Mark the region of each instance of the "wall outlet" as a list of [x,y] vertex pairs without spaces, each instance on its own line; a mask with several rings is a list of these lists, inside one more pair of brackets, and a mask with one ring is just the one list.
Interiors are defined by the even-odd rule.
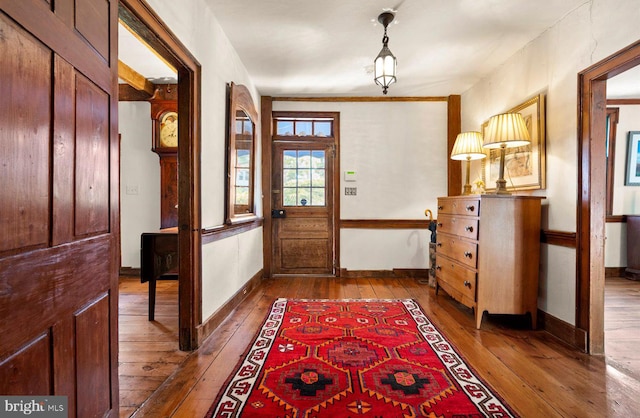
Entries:
[[345,195],[352,196],[358,195],[357,194],[357,188],[355,187],[345,187]]
[[139,193],[139,189],[137,184],[135,185],[126,185],[126,194],[129,195],[138,195]]

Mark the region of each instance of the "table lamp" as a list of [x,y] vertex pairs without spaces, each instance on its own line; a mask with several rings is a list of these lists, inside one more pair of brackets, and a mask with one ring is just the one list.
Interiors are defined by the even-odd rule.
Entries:
[[504,179],[505,151],[506,148],[516,147],[526,145],[530,143],[530,136],[523,117],[520,113],[506,113],[493,116],[489,119],[488,126],[485,132],[483,148],[500,149],[500,155],[499,176],[496,182],[496,194],[511,194],[506,188],[506,180]]
[[483,138],[481,133],[476,131],[471,131],[458,134],[453,147],[450,158],[453,160],[466,160],[466,179],[463,190],[463,195],[467,195],[471,194],[470,175],[470,161],[484,158],[487,156],[483,151]]

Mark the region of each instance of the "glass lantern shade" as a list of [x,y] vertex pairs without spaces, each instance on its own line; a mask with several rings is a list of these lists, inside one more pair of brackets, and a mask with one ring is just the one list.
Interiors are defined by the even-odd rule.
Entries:
[[375,82],[383,87],[384,94],[386,94],[388,86],[396,81],[396,59],[387,46],[384,46],[374,61],[374,76]]

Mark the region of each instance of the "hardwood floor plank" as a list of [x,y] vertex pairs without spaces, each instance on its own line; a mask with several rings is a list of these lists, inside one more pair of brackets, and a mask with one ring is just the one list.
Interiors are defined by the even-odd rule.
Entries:
[[203,417],[228,376],[252,340],[273,301],[279,297],[337,299],[349,298],[416,299],[433,322],[460,352],[471,367],[523,417],[635,417],[640,407],[640,355],[637,349],[640,338],[640,283],[623,279],[607,280],[605,299],[606,357],[588,356],[569,347],[544,331],[530,330],[526,317],[485,316],[481,330],[476,330],[473,311],[452,300],[444,291],[436,296],[433,288],[410,279],[292,277],[272,279],[262,281],[212,334],[196,352],[188,353],[177,351],[177,281],[160,281],[164,294],[157,296],[164,304],[158,305],[154,322],[147,321],[147,286],[134,279],[121,281],[120,330],[120,376],[121,402],[120,417]]

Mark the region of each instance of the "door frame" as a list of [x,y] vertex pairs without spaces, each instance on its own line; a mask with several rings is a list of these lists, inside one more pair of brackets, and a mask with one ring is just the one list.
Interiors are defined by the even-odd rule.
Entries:
[[615,53],[586,69],[578,74],[578,187],[576,277],[576,337],[580,330],[587,331],[587,341],[576,340],[580,348],[591,354],[604,354],[604,254],[606,211],[606,153],[605,146],[606,124],[606,80],[640,64],[640,40]]
[[[263,230],[263,278],[270,278],[274,275],[272,271],[273,233],[273,223],[271,218],[272,202],[272,188],[273,134],[273,98],[269,96],[262,96],[261,101],[261,131],[263,210],[264,215]],[[334,220],[333,225],[334,248],[335,254],[334,277],[340,277],[340,176],[340,112],[295,111],[286,111],[286,113],[299,113],[312,114],[318,117],[334,117],[334,140],[335,150],[333,176],[333,216]]]
[[129,26],[162,57],[177,69],[178,77],[178,106],[179,120],[178,133],[179,137],[178,152],[178,233],[179,265],[179,345],[181,350],[188,351],[198,347],[197,326],[202,322],[201,293],[202,268],[201,263],[201,177],[200,163],[201,143],[200,118],[201,66],[195,58],[144,0],[119,0],[120,15],[126,14]]

